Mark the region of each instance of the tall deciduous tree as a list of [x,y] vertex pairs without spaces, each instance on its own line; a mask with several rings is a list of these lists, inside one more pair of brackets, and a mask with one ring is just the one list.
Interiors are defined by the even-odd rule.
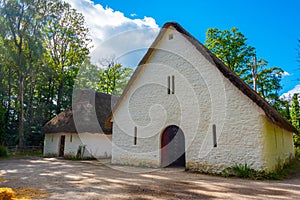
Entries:
[[233,28],[230,30],[220,30],[216,28],[212,28],[207,30],[206,36],[206,40],[205,45],[220,59],[232,70],[239,76],[257,92],[276,108],[281,109],[281,103],[279,99],[278,93],[281,88],[280,82],[282,77],[283,71],[280,67],[268,67],[268,62],[263,59],[256,59],[256,52],[255,48],[248,45],[247,43],[247,39],[237,28]]
[[5,118],[6,113],[6,109],[3,105],[3,102],[0,102],[0,145],[5,145],[6,141],[7,127],[6,116]]
[[78,74],[76,78],[75,83],[76,90],[88,89],[92,89],[96,91],[100,91],[99,84],[100,79],[101,81],[102,69],[101,68],[91,63],[90,58],[88,58],[80,68],[78,72]]
[[291,121],[294,127],[295,126],[299,131],[300,129],[300,113],[299,98],[297,93],[296,92],[293,96],[293,98],[291,108],[290,115],[291,113]]
[[67,4],[60,0],[0,0],[0,95],[0,99],[4,106],[6,112],[5,116],[7,123],[7,136],[6,140],[8,144],[15,145],[17,140],[20,146],[24,144],[33,145],[39,144],[42,139],[41,128],[43,124],[54,116],[54,114],[60,110],[71,106],[71,96],[74,79],[77,73],[78,68],[89,52],[86,44],[88,43],[87,30],[84,26],[84,20],[81,14],[79,14]]
[[[297,93],[296,92],[293,96],[291,107],[290,115],[291,119],[292,125],[300,131],[300,112],[299,97]],[[300,146],[300,138],[295,133],[294,135],[294,144],[298,149]]]
[[237,28],[233,28],[230,30],[225,30],[223,31],[216,28],[209,28],[206,33],[206,37],[205,46],[213,53],[219,58],[233,71],[240,75],[241,73],[247,66],[255,55],[255,48],[248,45],[247,42],[247,38],[240,32],[239,32]]
[[132,73],[132,69],[130,68],[123,67],[122,64],[118,63],[115,64],[114,61],[108,61],[106,67],[102,70],[101,75],[101,79],[99,83],[99,89],[97,89],[101,92],[107,93],[108,94],[121,95]]
[[41,6],[43,1],[35,0],[25,0],[21,1],[9,0],[0,0],[0,13],[3,17],[2,25],[5,26],[2,28],[6,30],[4,37],[8,39],[12,39],[13,44],[11,47],[12,59],[16,68],[18,80],[18,101],[19,109],[18,107],[19,119],[19,145],[23,147],[24,131],[24,105],[25,81],[29,76],[30,73],[28,71],[34,62],[37,55],[36,55],[39,43],[36,39],[39,34],[42,23],[41,16],[40,12],[44,12]]
[[88,29],[85,27],[83,15],[79,13],[68,4],[63,2],[59,2],[54,6],[52,6],[52,18],[49,20],[45,30],[46,36],[45,44],[44,45],[46,49],[45,57],[46,63],[52,70],[53,74],[53,78],[57,83],[58,87],[56,89],[57,98],[56,100],[57,106],[56,111],[57,115],[65,105],[69,105],[71,101],[72,91],[74,83],[74,79],[76,76],[80,66],[81,66],[86,59],[89,53],[89,49],[88,46],[90,42],[88,35]]
[[274,99],[278,94],[282,87],[280,84],[281,79],[284,72],[281,68],[277,67],[268,67],[268,63],[267,61],[263,59],[259,59],[257,63],[255,65],[255,71],[252,66],[248,66],[250,67],[244,69],[243,74],[244,75],[240,77],[248,84],[253,85],[253,89],[266,99]]

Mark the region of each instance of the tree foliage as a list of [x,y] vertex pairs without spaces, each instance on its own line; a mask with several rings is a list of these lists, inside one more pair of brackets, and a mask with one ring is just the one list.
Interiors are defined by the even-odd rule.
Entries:
[[[91,40],[88,35],[89,33],[84,21],[84,17],[65,2],[60,0],[0,0],[0,101],[0,145],[4,143],[8,145],[39,145],[43,143],[43,136],[41,132],[41,127],[58,113],[71,106],[71,100],[75,82],[81,88],[89,88],[114,94],[120,94],[128,78],[130,69],[126,69],[119,64],[108,69],[102,69],[90,63],[89,52],[90,44]],[[104,89],[104,82],[109,89]],[[78,74],[84,78],[77,79]]]
[[300,132],[300,110],[299,101],[299,97],[297,93],[296,92],[293,96],[291,107],[291,113],[290,111],[292,125],[298,129]]
[[77,77],[76,82],[76,90],[85,89],[92,89],[96,91],[119,96],[121,95],[132,73],[132,69],[125,67],[122,64],[116,63],[113,59],[109,60],[107,59],[103,62],[101,67],[91,64],[89,60],[86,60],[85,64],[81,68]]
[[[59,99],[59,87],[62,82],[69,94],[61,92],[61,98],[71,96],[73,80],[81,63],[86,57],[89,52],[86,44],[89,40],[87,36],[87,30],[84,26],[84,20],[81,14],[78,13],[67,4],[59,0],[23,0],[19,1],[11,0],[0,0],[0,72],[1,76],[0,87],[2,96],[0,101],[5,102],[5,119],[7,123],[7,129],[6,140],[8,144],[15,144],[18,140],[19,146],[24,145],[39,144],[43,138],[40,129],[44,123],[54,116],[56,111],[70,106],[70,99],[62,106],[58,105]],[[64,74],[59,70],[63,68]]]
[[239,32],[237,28],[233,28],[230,30],[225,30],[223,31],[216,28],[209,28],[206,33],[206,37],[205,46],[220,59],[233,71],[240,75],[242,72],[248,65],[252,59],[255,55],[255,48],[248,45],[247,42],[247,38],[240,32]]
[[99,91],[103,92],[108,94],[121,95],[123,90],[125,87],[132,73],[132,69],[130,68],[123,67],[122,64],[118,63],[115,64],[114,61],[109,61],[101,73],[101,79],[99,83]]
[[100,91],[99,86],[99,82],[101,79],[101,75],[102,69],[95,65],[91,63],[89,58],[86,59],[86,60],[80,68],[78,72],[77,78],[75,80],[75,86],[76,90],[88,89],[92,89],[96,91]]
[[53,81],[59,82],[56,89],[55,87],[57,98],[57,103],[56,114],[60,113],[62,108],[70,104],[74,82],[73,80],[76,78],[79,68],[86,59],[89,53],[89,49],[88,46],[90,42],[88,35],[88,30],[84,24],[84,18],[82,14],[76,12],[76,10],[71,8],[69,4],[62,2],[60,2],[51,7],[52,17],[47,21],[47,25],[44,30],[46,38],[44,42],[45,52],[44,56],[46,64],[52,72]]
[[5,114],[6,116],[6,110],[5,105],[4,107],[2,103],[0,103],[0,147],[2,144],[2,146],[6,144],[6,140],[7,126],[6,119]]
[[278,94],[282,87],[280,83],[282,77],[283,71],[280,67],[268,67],[268,62],[261,58],[257,60],[256,57],[256,52],[255,48],[247,44],[247,39],[237,28],[233,28],[229,30],[220,30],[216,28],[211,28],[207,30],[206,36],[206,40],[205,44],[209,50],[217,56],[221,60],[233,71],[243,80],[264,98],[272,105],[281,112],[285,112],[285,108],[283,107],[283,103],[279,98]]
[[25,101],[24,102],[25,94],[25,84],[27,80],[31,75],[31,67],[37,63],[37,60],[40,56],[40,38],[36,36],[40,35],[41,28],[43,25],[43,21],[41,17],[43,10],[44,12],[43,1],[35,0],[25,0],[21,1],[7,0],[1,0],[0,5],[0,12],[2,16],[1,23],[2,21],[2,34],[4,42],[7,43],[10,60],[11,62],[9,67],[14,68],[18,86],[18,99],[17,103],[19,124],[18,128],[19,134],[19,145],[22,146],[24,138],[24,127],[25,111],[24,107]]
[[[293,126],[298,129],[299,132],[300,130],[300,109],[299,100],[299,96],[296,92],[293,96],[291,107],[290,115],[291,119],[290,119]],[[300,146],[300,139],[298,135],[294,134],[294,143],[295,147],[299,148]]]

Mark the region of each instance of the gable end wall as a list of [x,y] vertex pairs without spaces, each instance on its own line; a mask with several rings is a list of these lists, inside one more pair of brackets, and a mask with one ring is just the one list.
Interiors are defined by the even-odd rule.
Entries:
[[[152,54],[136,78],[131,84],[125,96],[114,113],[113,120],[113,133],[112,162],[118,164],[139,165],[157,167],[161,166],[161,152],[160,147],[161,135],[165,128],[171,125],[176,125],[181,128],[185,136],[186,158],[186,168],[193,170],[219,172],[223,169],[238,164],[249,164],[255,169],[262,169],[266,167],[265,157],[264,127],[261,123],[261,116],[265,116],[264,112],[251,100],[240,91],[213,66],[206,58],[180,34],[174,30],[168,30],[159,43],[157,48]],[[168,76],[175,76],[175,95],[167,94],[167,82]],[[213,148],[212,126],[216,124],[217,142],[217,147]],[[136,146],[134,144],[134,127],[137,127],[138,137]],[[173,34],[173,40],[168,40],[168,34]]]

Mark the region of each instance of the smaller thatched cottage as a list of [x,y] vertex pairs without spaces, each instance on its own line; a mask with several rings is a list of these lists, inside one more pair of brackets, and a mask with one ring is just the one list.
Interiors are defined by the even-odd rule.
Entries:
[[44,156],[55,156],[64,157],[69,156],[71,157],[76,156],[85,157],[106,158],[111,157],[111,140],[112,130],[110,126],[105,125],[106,120],[118,98],[107,94],[96,92],[92,90],[81,90],[73,99],[72,109],[67,109],[48,122],[42,129],[43,133],[45,134],[44,147]]

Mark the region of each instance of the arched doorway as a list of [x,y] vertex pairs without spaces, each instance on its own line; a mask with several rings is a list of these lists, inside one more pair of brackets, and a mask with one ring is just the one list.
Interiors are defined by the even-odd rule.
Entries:
[[185,167],[185,140],[184,135],[182,131],[178,126],[173,125],[168,127],[167,127],[162,134],[161,139],[161,165],[162,167],[175,166]]

